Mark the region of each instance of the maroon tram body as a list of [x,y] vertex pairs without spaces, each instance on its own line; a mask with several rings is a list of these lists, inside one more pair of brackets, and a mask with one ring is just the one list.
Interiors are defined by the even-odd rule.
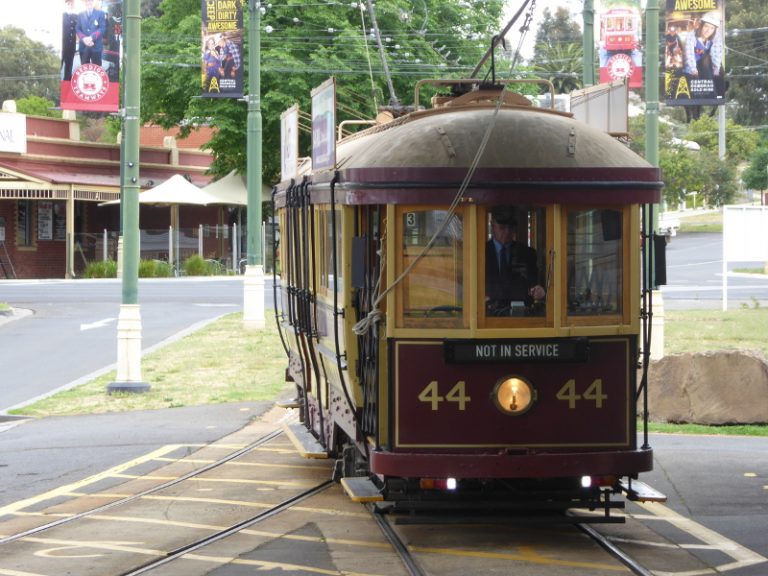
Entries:
[[[600,502],[601,496],[652,468],[652,448],[637,440],[638,365],[645,347],[641,258],[643,206],[659,202],[660,174],[621,142],[562,113],[534,108],[521,98],[498,105],[498,88],[430,110],[419,110],[338,142],[335,170],[311,172],[276,187],[275,205],[282,233],[278,320],[285,333],[290,378],[296,383],[301,424],[321,454],[339,458],[338,476],[366,478],[383,499],[415,501],[445,486],[451,495],[484,492],[498,498],[544,484],[568,498]],[[494,208],[502,205],[514,208],[517,239],[533,251],[542,298],[510,303],[500,315],[489,307],[486,253]]]

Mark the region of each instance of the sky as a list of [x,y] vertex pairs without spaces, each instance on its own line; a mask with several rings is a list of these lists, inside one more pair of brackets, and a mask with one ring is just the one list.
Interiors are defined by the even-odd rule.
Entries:
[[[13,0],[0,0],[0,27],[10,24],[23,28],[29,37],[33,39],[55,47],[59,50],[60,44],[61,14],[64,4],[64,0],[25,0],[21,2]],[[527,34],[526,41],[522,51],[524,56],[528,57],[532,55],[536,27],[542,16],[545,6],[554,12],[558,6],[567,7],[580,20],[580,15],[583,5],[583,0],[536,0],[536,14],[531,31]],[[522,0],[507,0],[508,12],[511,16],[517,11]],[[75,0],[77,5],[80,0]]]

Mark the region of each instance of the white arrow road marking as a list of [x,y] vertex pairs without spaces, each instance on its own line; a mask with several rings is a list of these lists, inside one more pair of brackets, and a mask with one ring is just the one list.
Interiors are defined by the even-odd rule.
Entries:
[[118,319],[116,318],[112,317],[90,323],[80,324],[80,330],[82,331],[104,327]]

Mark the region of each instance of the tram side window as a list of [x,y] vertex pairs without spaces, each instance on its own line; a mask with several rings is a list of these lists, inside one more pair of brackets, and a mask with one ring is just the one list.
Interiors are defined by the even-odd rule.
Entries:
[[[401,213],[402,239],[402,258],[398,275],[413,265],[402,281],[402,326],[407,327],[433,326],[450,327],[464,327],[463,312],[464,248],[463,215],[458,212],[449,217],[446,210],[404,208]],[[433,236],[434,241],[429,249],[421,256]]]
[[499,317],[518,316],[541,316],[545,315],[547,284],[545,249],[546,243],[546,209],[523,206],[499,205],[489,208],[487,219],[487,239],[485,245],[485,299],[487,316]]
[[[322,210],[320,218],[321,237],[320,242],[320,281],[321,289],[331,293],[335,290],[339,292],[342,286],[341,279],[341,226],[340,211],[336,210]],[[334,218],[336,234],[335,239],[333,233],[334,227]]]
[[574,316],[584,316],[604,314],[622,314],[623,276],[623,248],[622,211],[607,209],[570,210],[567,215],[567,264],[568,314]]

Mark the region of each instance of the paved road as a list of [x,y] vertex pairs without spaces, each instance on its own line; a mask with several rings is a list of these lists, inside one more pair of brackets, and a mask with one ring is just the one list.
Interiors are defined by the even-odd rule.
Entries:
[[[0,301],[30,313],[29,317],[0,324],[0,413],[32,399],[89,379],[98,374],[114,368],[117,354],[117,319],[122,298],[120,281],[114,280],[52,280],[48,281],[0,281]],[[171,337],[225,314],[242,310],[243,292],[242,276],[215,278],[143,279],[139,281],[139,300],[142,323],[142,349],[146,351]],[[265,305],[268,314],[273,307],[272,280],[268,276],[265,287]]]
[[[667,273],[668,285],[661,287],[665,306],[672,309],[722,308],[723,281],[722,233],[685,233],[676,235],[667,246]],[[730,262],[728,281],[728,309],[737,309],[743,305],[754,306],[756,302],[763,306],[768,305],[768,276],[747,275],[733,272],[737,268],[763,268],[763,262]]]

